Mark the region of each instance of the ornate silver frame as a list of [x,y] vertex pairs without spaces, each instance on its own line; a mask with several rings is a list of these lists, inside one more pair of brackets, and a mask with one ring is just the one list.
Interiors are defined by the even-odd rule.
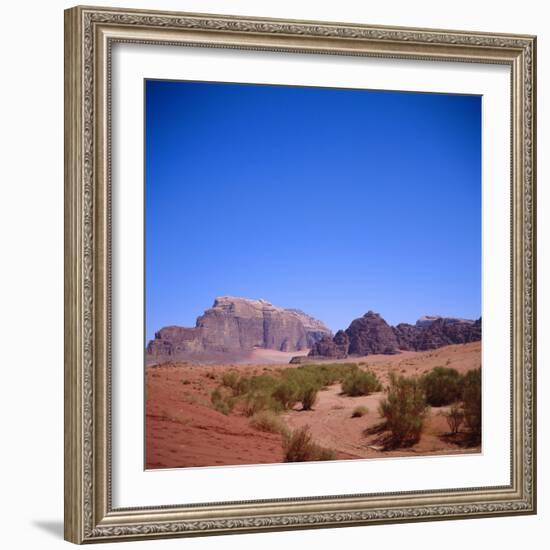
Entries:
[[[535,71],[536,37],[527,36],[389,27],[101,8],[77,7],[65,11],[65,538],[76,543],[282,530],[536,513],[535,366],[536,361],[535,124]],[[116,41],[326,54],[390,57],[505,64],[511,68],[512,104],[512,316],[512,440],[511,483],[507,486],[391,494],[356,495],[115,510],[111,504],[110,435],[109,305],[110,227],[109,177],[110,129],[110,51]]]

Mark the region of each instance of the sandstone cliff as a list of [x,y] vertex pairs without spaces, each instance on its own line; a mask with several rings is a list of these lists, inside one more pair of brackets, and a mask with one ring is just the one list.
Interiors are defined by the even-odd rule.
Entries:
[[331,331],[321,322],[299,310],[280,308],[266,301],[225,296],[216,298],[213,306],[197,319],[196,326],[192,328],[173,326],[161,328],[147,346],[147,356],[152,357],[170,359],[183,358],[187,355],[211,353],[219,354],[261,348],[287,352],[306,350],[324,337],[332,337]]

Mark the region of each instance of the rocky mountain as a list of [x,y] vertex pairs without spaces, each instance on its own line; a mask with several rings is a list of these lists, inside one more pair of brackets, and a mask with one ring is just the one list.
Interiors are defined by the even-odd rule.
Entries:
[[349,353],[356,355],[383,354],[394,354],[398,352],[398,342],[395,334],[391,326],[378,314],[372,311],[368,311],[363,317],[356,319],[351,323],[346,332],[349,338]]
[[419,319],[415,325],[403,323],[391,327],[378,313],[369,311],[362,317],[354,320],[345,331],[338,331],[332,339],[325,336],[312,347],[309,356],[316,356],[332,358],[345,358],[349,355],[394,354],[401,350],[422,351],[439,348],[448,345],[472,342],[481,340],[481,318],[476,321],[458,318],[433,316],[426,316]]
[[424,320],[413,325],[400,324],[393,328],[399,343],[399,348],[403,350],[410,350],[423,351],[437,348],[448,345],[466,343],[481,340],[481,318],[475,321],[455,318],[433,317],[428,323]]
[[183,358],[190,355],[215,354],[251,350],[259,348],[290,352],[308,349],[324,337],[332,338],[332,332],[321,322],[299,310],[280,308],[264,300],[253,300],[235,297],[223,296],[215,299],[213,306],[197,318],[196,326],[192,328],[172,326],[162,328],[155,334],[155,338],[148,343],[146,352],[149,357],[160,358]]

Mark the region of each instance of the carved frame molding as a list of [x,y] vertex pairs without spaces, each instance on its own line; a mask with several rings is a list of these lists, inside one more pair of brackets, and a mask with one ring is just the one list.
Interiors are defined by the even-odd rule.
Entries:
[[[536,513],[536,354],[536,265],[535,82],[536,37],[526,36],[297,21],[100,8],[78,7],[65,11],[65,523],[65,538],[75,543],[292,529]],[[116,41],[338,55],[370,56],[505,64],[510,66],[512,93],[512,267],[512,451],[510,486],[368,495],[355,495],[114,510],[111,504],[110,433],[110,137],[110,48]]]

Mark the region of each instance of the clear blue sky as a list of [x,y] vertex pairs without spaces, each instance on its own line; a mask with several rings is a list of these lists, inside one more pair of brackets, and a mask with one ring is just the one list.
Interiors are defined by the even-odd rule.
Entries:
[[147,80],[146,85],[146,331],[149,340],[160,327],[173,324],[191,326],[218,294],[267,299],[278,306],[299,308],[327,323],[334,330],[347,327],[352,320],[372,308],[390,323],[413,322],[424,313],[477,318],[481,313],[481,97],[477,96]]

